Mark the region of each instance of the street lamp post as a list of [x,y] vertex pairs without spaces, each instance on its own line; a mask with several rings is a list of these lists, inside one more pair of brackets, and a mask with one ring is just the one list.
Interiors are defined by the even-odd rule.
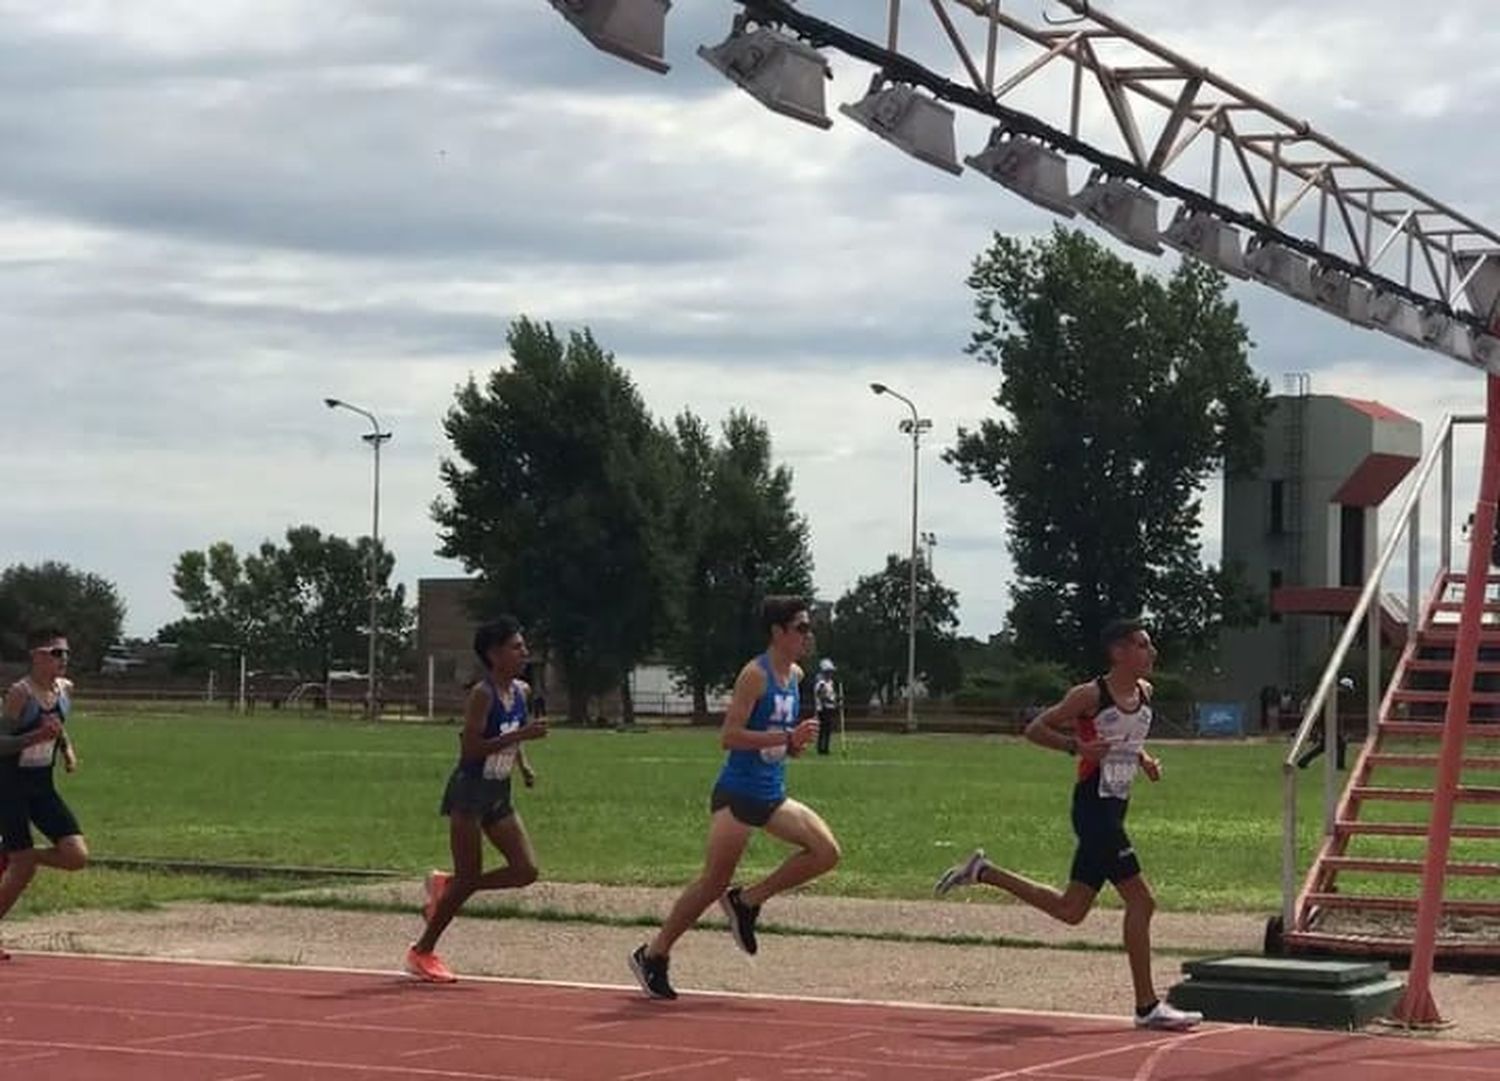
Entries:
[[372,518],[371,545],[368,571],[369,601],[367,714],[373,718],[377,711],[377,655],[379,583],[378,578],[380,491],[380,459],[381,445],[392,438],[392,433],[382,429],[377,418],[372,412],[335,398],[324,398],[325,405],[331,409],[342,408],[364,417],[370,422],[372,431],[360,437],[371,446],[373,453]]
[[877,395],[888,395],[905,404],[911,413],[911,418],[900,423],[900,431],[910,434],[912,441],[912,482],[908,612],[908,654],[906,700],[907,712],[906,731],[916,731],[914,689],[916,666],[916,629],[919,483],[919,456],[921,435],[932,428],[932,421],[921,417],[915,405],[910,399],[881,383],[871,383],[870,388]]

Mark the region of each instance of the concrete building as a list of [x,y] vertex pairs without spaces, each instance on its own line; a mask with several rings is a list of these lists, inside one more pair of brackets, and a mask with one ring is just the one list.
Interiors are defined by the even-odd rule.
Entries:
[[[1308,393],[1304,376],[1292,393],[1273,398],[1261,468],[1251,476],[1226,478],[1223,509],[1223,557],[1244,567],[1250,582],[1267,598],[1269,613],[1258,627],[1224,633],[1222,665],[1228,700],[1243,703],[1248,729],[1258,728],[1265,703],[1287,696],[1295,704],[1324,663],[1378,553],[1377,510],[1421,458],[1421,424],[1378,402]],[[1394,597],[1383,601],[1386,640],[1404,639],[1406,613]]]

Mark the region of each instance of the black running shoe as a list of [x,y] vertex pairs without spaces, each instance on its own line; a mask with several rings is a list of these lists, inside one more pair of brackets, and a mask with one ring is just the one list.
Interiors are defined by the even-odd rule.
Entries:
[[670,983],[668,975],[669,961],[666,957],[651,957],[647,954],[646,945],[641,945],[629,956],[629,965],[643,991],[652,998],[666,1000],[675,1000],[678,996]]
[[749,955],[755,955],[757,951],[756,925],[760,911],[759,906],[750,906],[743,901],[741,889],[737,887],[729,890],[720,898],[720,906],[727,918],[731,934],[741,950]]

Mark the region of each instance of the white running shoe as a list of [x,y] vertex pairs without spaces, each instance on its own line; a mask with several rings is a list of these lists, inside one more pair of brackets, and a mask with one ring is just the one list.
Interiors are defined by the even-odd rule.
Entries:
[[934,886],[934,893],[938,896],[944,896],[956,888],[974,885],[980,881],[979,877],[982,871],[988,864],[984,850],[980,848],[975,850],[965,862],[951,867],[942,874]]
[[1159,999],[1153,1009],[1146,1016],[1135,1015],[1135,1028],[1165,1031],[1186,1031],[1195,1027],[1203,1021],[1203,1016],[1200,1012],[1180,1010]]

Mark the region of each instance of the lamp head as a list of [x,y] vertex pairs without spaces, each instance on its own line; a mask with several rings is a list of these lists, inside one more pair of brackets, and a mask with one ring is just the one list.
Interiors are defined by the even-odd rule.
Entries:
[[341,403],[338,399],[329,397],[324,399],[325,404],[329,409],[337,408]]
[[878,383],[870,383],[870,389],[877,395],[882,395],[888,392],[888,388],[885,384]]

